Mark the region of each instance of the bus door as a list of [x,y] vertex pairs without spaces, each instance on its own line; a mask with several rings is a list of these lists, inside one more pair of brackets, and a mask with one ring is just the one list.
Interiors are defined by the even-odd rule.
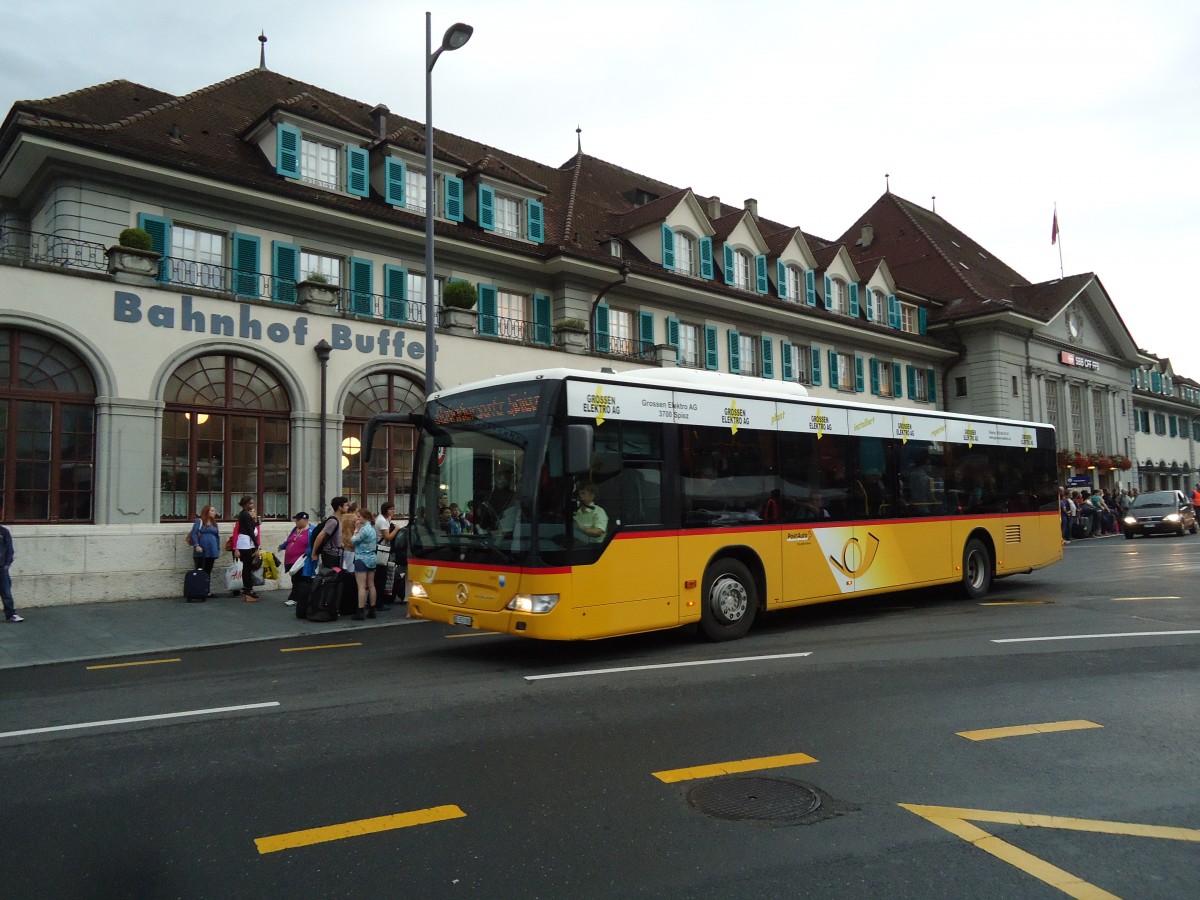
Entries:
[[852,592],[854,587],[858,540],[852,514],[851,494],[847,468],[848,436],[823,432],[815,434],[779,432],[780,506],[781,601],[786,604],[819,601]]

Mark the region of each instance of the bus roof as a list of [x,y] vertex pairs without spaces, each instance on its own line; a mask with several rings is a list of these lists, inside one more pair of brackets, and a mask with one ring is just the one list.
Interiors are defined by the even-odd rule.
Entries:
[[767,400],[801,401],[808,400],[826,406],[849,409],[867,409],[976,422],[992,422],[1053,429],[1048,423],[1004,418],[920,407],[859,402],[839,398],[813,397],[801,384],[704,370],[677,368],[642,369],[620,372],[610,370],[594,371],[559,367],[519,373],[499,375],[435,392],[429,399],[438,399],[465,391],[497,387],[536,380],[555,381],[573,380],[633,385],[642,384],[649,388],[681,390],[700,393],[723,394]]

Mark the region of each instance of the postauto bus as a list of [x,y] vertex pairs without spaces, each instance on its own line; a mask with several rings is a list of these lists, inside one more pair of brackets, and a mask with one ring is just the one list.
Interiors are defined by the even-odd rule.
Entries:
[[[421,426],[414,480],[408,567],[410,616],[490,631],[554,640],[591,639],[695,624],[714,641],[741,637],[759,615],[777,609],[910,588],[958,583],[971,599],[986,594],[994,578],[1033,571],[1062,559],[1053,431],[1048,425],[810,397],[800,385],[692,370],[653,370],[621,374],[556,369],[494,378],[431,394],[424,412],[405,419]],[[366,448],[376,427],[400,417],[384,414],[367,426]],[[580,488],[592,492],[595,508],[580,512]],[[450,520],[449,503],[463,510],[462,524]],[[583,532],[579,519],[605,525]]]

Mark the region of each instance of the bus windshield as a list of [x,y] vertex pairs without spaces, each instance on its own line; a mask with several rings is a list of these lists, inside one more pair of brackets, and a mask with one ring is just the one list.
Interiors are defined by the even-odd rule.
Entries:
[[567,552],[595,546],[594,542],[575,532],[572,516],[573,502],[570,480],[564,475],[564,450],[559,420],[550,415],[552,385],[530,383],[468,392],[431,402],[417,454],[417,491],[414,501],[411,553],[421,559],[517,565],[563,564]]

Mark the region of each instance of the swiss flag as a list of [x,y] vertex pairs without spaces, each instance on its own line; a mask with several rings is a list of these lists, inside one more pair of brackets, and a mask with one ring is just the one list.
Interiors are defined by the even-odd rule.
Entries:
[[1056,208],[1053,216],[1051,241],[1052,245],[1056,244],[1059,231]]

